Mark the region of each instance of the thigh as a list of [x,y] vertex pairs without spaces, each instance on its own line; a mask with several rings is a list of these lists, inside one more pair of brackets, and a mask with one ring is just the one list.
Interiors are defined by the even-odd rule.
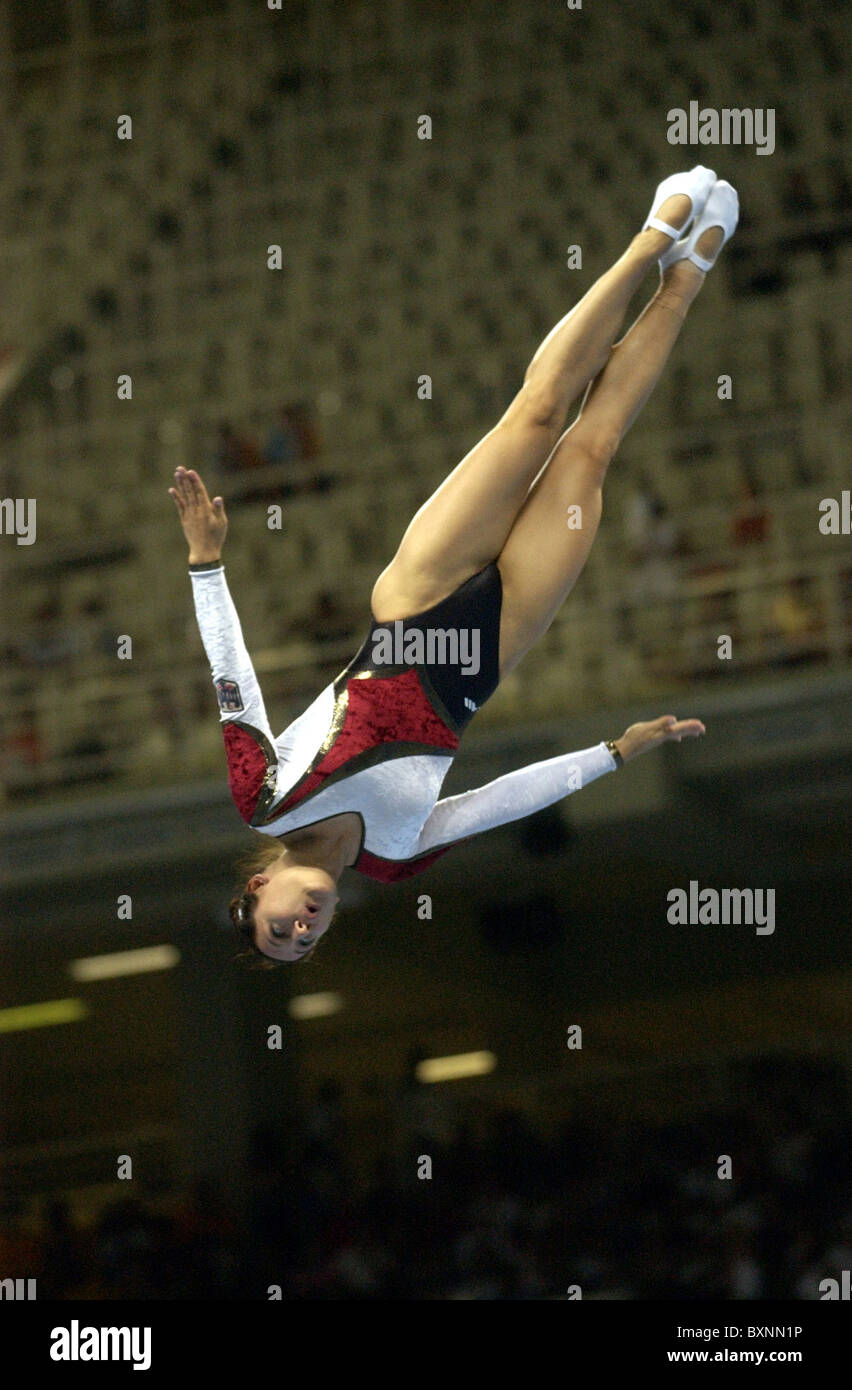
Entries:
[[601,473],[582,452],[573,453],[563,444],[531,489],[497,561],[503,582],[503,598],[500,638],[500,677],[507,675],[549,627],[560,606],[573,587],[588,558],[600,520],[602,506]]
[[372,594],[373,617],[382,623],[420,612],[438,602],[495,559],[504,546],[533,481],[546,463],[558,439],[558,427],[537,417],[532,403],[521,391],[497,426],[463,459],[415,515],[404,534],[394,558],[378,578]]

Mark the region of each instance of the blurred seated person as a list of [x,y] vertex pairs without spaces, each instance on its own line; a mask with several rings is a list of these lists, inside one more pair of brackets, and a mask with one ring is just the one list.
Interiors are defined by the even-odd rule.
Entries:
[[44,601],[35,612],[29,630],[24,633],[19,645],[19,653],[24,662],[41,666],[64,662],[78,654],[84,647],[82,632],[77,624],[65,621],[58,598],[52,598]]
[[312,459],[318,456],[321,451],[321,440],[311,407],[303,401],[292,405],[288,408],[289,418],[297,435],[299,456],[305,459]]
[[770,607],[768,633],[774,649],[780,649],[771,659],[773,665],[786,668],[817,659],[824,654],[820,650],[819,634],[824,630],[824,623],[811,594],[808,580],[800,576],[788,583],[773,599]]
[[764,542],[768,537],[771,527],[771,516],[763,503],[759,499],[751,482],[747,480],[743,483],[741,495],[742,500],[732,519],[731,528],[732,539],[738,545],[744,545]]
[[228,422],[222,421],[219,426],[219,440],[215,457],[215,466],[224,472],[233,473],[263,466],[264,461],[256,443],[250,436],[238,434]]
[[35,766],[44,760],[44,747],[33,714],[23,712],[19,720],[11,733],[6,736],[0,745],[0,763],[6,771]]
[[282,408],[279,414],[278,421],[269,431],[263,450],[264,462],[270,466],[293,462],[301,457],[299,433],[294,424],[288,408]]
[[89,637],[88,646],[91,651],[114,658],[116,651],[116,629],[109,624],[107,605],[103,595],[92,594],[83,602],[80,611],[88,626]]

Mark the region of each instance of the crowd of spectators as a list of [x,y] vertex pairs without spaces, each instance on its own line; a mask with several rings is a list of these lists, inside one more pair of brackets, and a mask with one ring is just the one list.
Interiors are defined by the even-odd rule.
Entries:
[[[235,427],[230,421],[222,420],[218,426],[217,441],[210,461],[213,478],[221,477],[228,488],[230,503],[266,500],[279,501],[298,492],[327,490],[333,480],[316,463],[322,452],[322,440],[314,411],[308,403],[298,402],[283,406],[263,437],[249,429]],[[268,469],[274,470],[274,477],[267,480],[261,475]],[[257,480],[251,476],[261,472]]]
[[[662,1125],[577,1112],[545,1134],[520,1110],[496,1107],[486,1116],[408,1081],[385,1114],[387,1145],[365,1188],[352,1180],[360,1160],[347,1117],[347,1099],[336,1083],[325,1084],[301,1124],[298,1139],[285,1146],[272,1131],[257,1135],[245,1180],[246,1207],[240,1214],[208,1183],[160,1199],[131,1196],[106,1207],[93,1227],[81,1230],[67,1201],[50,1202],[36,1236],[6,1222],[5,1264],[39,1277],[39,1298],[267,1298],[269,1286],[280,1286],[284,1299],[555,1299],[579,1285],[585,1299],[819,1299],[821,1281],[852,1267],[852,1181],[848,1162],[849,1080],[834,1064],[790,1057],[742,1065],[734,1103]],[[732,1177],[720,1177],[720,1159],[730,1154]],[[431,1158],[431,1177],[421,1177],[424,1155]]]
[[[644,479],[637,482],[626,501],[622,524],[629,557],[629,582],[618,612],[621,634],[653,677],[676,682],[686,678],[712,679],[748,671],[784,670],[827,660],[827,618],[817,585],[809,576],[799,575],[767,584],[764,580],[740,587],[744,569],[759,567],[772,534],[774,517],[768,500],[746,478],[739,503],[731,515],[726,545],[713,554],[697,551],[655,487]],[[724,634],[731,638],[731,659],[719,660],[717,642]],[[745,641],[740,602],[750,606],[749,630]]]

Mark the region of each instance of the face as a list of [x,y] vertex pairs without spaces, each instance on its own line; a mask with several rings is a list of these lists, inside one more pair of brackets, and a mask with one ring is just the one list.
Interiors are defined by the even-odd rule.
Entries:
[[298,961],[327,930],[339,899],[335,881],[325,870],[303,865],[277,868],[273,865],[266,873],[256,875],[247,883],[247,890],[256,894],[258,903],[255,912],[255,943],[262,953],[277,961]]

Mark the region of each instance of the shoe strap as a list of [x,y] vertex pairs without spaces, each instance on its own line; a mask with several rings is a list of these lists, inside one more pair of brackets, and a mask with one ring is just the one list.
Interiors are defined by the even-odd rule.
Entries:
[[672,227],[660,219],[652,216],[648,220],[645,225],[645,228],[650,227],[661,231],[674,239],[675,241],[681,238],[683,234],[683,229],[678,230]]
[[694,250],[686,254],[686,259],[689,259],[702,270],[706,272],[712,269],[716,260],[707,260]]

